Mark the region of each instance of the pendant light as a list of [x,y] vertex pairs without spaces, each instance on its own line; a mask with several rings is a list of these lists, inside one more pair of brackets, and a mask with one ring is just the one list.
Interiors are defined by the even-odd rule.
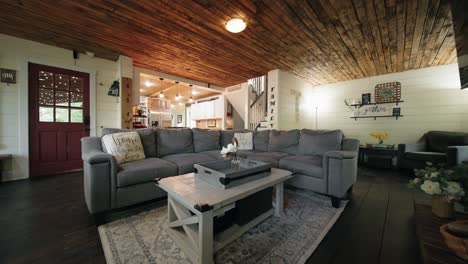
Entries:
[[[178,93],[177,92],[175,99],[177,101],[179,101],[181,98],[180,94]],[[177,81],[174,83],[177,85],[180,83]]]
[[[165,96],[163,92],[163,90],[161,90],[159,96],[160,99],[163,99]],[[159,78],[161,82],[161,89],[163,86],[163,82],[164,78]]]
[[[193,94],[193,90],[192,86],[194,85],[190,84],[189,86],[191,91],[192,96],[194,93]],[[190,96],[189,101],[189,103],[193,103],[193,98],[194,97]]]

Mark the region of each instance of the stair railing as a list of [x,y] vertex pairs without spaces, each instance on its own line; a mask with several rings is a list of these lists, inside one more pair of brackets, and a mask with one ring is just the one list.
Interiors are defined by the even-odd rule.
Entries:
[[250,104],[248,118],[249,116],[249,129],[255,131],[260,127],[260,122],[265,121],[267,113],[267,77],[263,76],[254,78],[248,81],[250,93],[253,94],[252,103]]

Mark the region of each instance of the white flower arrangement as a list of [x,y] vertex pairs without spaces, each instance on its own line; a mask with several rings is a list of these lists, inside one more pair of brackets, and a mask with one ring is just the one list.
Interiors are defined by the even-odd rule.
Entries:
[[220,153],[225,159],[232,157],[234,158],[237,156],[238,144],[239,146],[237,138],[233,137],[232,142],[225,147],[222,147],[222,149]]
[[228,157],[236,154],[237,150],[237,146],[233,144],[228,144],[227,147],[222,147],[222,149],[220,153],[223,157],[224,158],[228,158]]
[[427,194],[432,195],[442,196],[448,201],[457,201],[466,195],[462,185],[459,181],[459,177],[454,173],[454,170],[444,168],[440,166],[438,167],[434,166],[431,162],[427,162],[427,167],[423,169],[418,170],[416,169],[414,170],[416,178],[412,179],[409,184],[412,187],[418,187]]

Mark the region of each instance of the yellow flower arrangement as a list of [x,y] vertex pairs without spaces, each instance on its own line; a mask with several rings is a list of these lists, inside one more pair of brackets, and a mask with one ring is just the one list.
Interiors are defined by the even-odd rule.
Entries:
[[376,132],[374,132],[370,134],[370,136],[378,140],[379,140],[379,144],[383,144],[383,142],[386,138],[387,140],[388,134],[385,132],[380,133]]

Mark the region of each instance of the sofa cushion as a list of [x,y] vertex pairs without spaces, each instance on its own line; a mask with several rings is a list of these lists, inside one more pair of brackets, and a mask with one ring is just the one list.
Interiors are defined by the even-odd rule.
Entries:
[[282,152],[249,152],[251,153],[246,153],[245,157],[249,159],[251,159],[264,162],[269,163],[274,167],[278,168],[278,161],[290,155],[290,154]]
[[124,132],[120,133],[109,134],[102,137],[102,143],[106,150],[105,151],[115,157],[117,164],[129,162],[137,160],[145,159],[145,155],[139,134],[136,132]]
[[234,136],[234,133],[242,133],[246,131],[244,130],[223,130],[221,131],[220,132],[220,143],[221,147],[225,147],[229,144],[232,143],[232,140]]
[[135,161],[119,165],[119,170],[117,174],[117,187],[123,187],[138,184],[144,183],[151,182],[156,178],[161,178],[165,177],[174,176],[178,174],[178,169],[176,165],[168,161],[162,159],[156,158],[147,158],[147,159]]
[[213,150],[220,150],[220,132],[218,131],[208,130],[196,128],[192,129],[193,140],[194,152],[201,152]]
[[170,155],[162,157],[162,159],[169,161],[177,165],[178,169],[178,175],[182,174],[189,173],[194,171],[194,164],[206,162],[211,161],[215,161],[216,159],[206,154],[196,153],[184,153],[182,154],[178,154]]
[[305,155],[316,155],[323,156],[324,152],[341,150],[341,146],[343,137],[343,134],[341,130],[316,130],[304,129],[300,131],[299,148],[299,153]]
[[270,130],[265,130],[263,131],[255,131],[253,135],[253,138],[254,150],[259,151],[268,151],[268,142]]
[[279,168],[283,169],[288,170],[294,173],[313,177],[323,179],[323,169],[322,165],[323,161],[323,158],[319,156],[303,155],[298,155],[294,156],[290,156],[283,158],[279,161]]
[[297,154],[299,139],[300,135],[300,131],[296,129],[297,130],[281,131],[275,130],[271,130],[269,134],[268,145],[268,152],[283,152],[293,154]]
[[243,133],[234,133],[234,137],[237,139],[238,147],[237,149],[240,150],[253,150],[253,133],[251,132],[247,132]]
[[436,163],[434,164],[440,163],[444,163],[448,160],[446,160],[446,155],[445,153],[433,152],[408,152],[404,154],[407,159],[422,161]]
[[205,154],[209,156],[218,160],[224,159],[223,158],[221,154],[220,155],[220,150],[212,150],[208,151],[204,151],[199,153],[201,154]]
[[159,157],[164,156],[175,154],[186,153],[193,153],[193,140],[192,133],[191,129],[157,129],[157,134],[156,132],[157,137],[156,142],[157,140],[157,153]]
[[447,147],[452,146],[461,146],[468,145],[468,133],[457,132],[441,131],[429,131],[425,136],[426,140],[426,144],[429,151],[434,152],[441,152],[445,153],[447,151]]
[[151,128],[135,129],[134,130],[128,129],[107,128],[103,128],[101,134],[102,132],[102,136],[104,136],[110,134],[126,132],[135,131],[140,135],[142,145],[143,145],[144,152],[146,157],[155,157],[157,156],[156,145],[156,133],[155,129]]

